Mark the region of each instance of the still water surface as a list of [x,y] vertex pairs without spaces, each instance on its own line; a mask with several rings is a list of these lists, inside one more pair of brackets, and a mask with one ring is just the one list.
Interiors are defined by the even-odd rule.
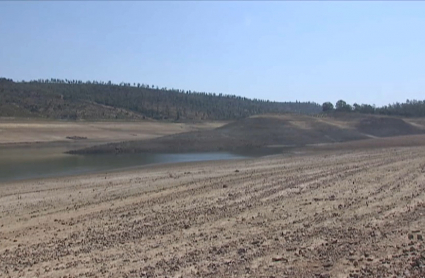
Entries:
[[0,151],[0,182],[37,178],[72,175],[97,172],[154,164],[216,160],[220,160],[239,159],[248,157],[253,155],[234,154],[222,152],[210,153],[164,154],[126,154],[118,155],[112,154],[80,156],[82,155],[71,155],[62,153],[67,150],[63,148],[15,148],[11,149],[3,148]]

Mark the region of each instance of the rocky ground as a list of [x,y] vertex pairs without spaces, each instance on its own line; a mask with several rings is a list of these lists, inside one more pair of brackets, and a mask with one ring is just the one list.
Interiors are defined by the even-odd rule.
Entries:
[[384,149],[352,150],[335,150],[237,161],[194,163],[151,167],[130,171],[0,184],[0,277],[425,277],[425,147],[393,147]]

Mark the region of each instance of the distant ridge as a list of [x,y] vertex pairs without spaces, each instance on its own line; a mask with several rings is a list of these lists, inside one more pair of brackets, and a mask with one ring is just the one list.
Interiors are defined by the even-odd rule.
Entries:
[[233,95],[225,95],[212,93],[194,92],[175,89],[159,88],[152,85],[123,83],[117,84],[110,82],[88,81],[52,79],[16,82],[6,78],[0,78],[0,117],[17,117],[63,119],[74,120],[84,119],[91,120],[126,119],[144,119],[148,118],[160,120],[233,120],[244,118],[254,115],[270,113],[283,113],[288,112],[306,114],[315,114],[321,112],[322,106],[313,102],[273,102],[265,100],[250,99]]

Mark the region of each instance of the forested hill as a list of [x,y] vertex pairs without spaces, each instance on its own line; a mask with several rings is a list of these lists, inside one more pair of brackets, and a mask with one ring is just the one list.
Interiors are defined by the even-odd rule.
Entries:
[[290,112],[308,114],[313,114],[321,112],[322,106],[316,103],[308,102],[272,102],[264,100],[252,99],[230,95],[187,91],[175,89],[160,88],[150,85],[131,83],[114,84],[109,82],[66,80],[55,79],[17,82],[10,79],[0,78],[0,117],[35,117],[59,119],[137,119],[146,118],[176,120],[234,120],[258,114]]

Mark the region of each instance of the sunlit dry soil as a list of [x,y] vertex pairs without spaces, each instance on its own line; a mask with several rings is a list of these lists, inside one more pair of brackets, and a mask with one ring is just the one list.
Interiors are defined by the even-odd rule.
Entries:
[[425,147],[395,147],[386,149],[350,150],[332,150],[295,155],[284,155],[237,161],[195,163],[150,167],[131,171],[0,184],[0,277],[425,277],[425,250],[423,238],[425,233]]

